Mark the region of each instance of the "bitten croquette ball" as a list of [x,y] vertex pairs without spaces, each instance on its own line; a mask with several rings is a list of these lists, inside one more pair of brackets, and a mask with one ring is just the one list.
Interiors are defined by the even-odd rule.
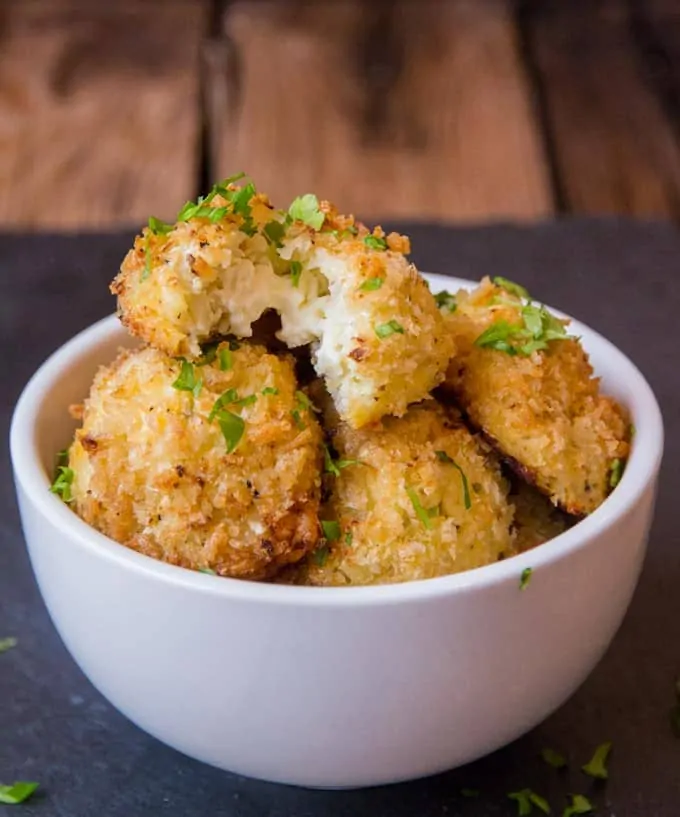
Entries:
[[316,546],[319,535],[318,517],[322,448],[320,427],[305,395],[298,390],[292,362],[288,357],[278,357],[257,346],[224,342],[207,350],[203,358],[193,363],[171,358],[151,347],[121,352],[113,364],[100,368],[82,410],[82,424],[69,451],[69,466],[73,470],[72,493],[74,510],[90,525],[129,548],[173,564],[239,578],[264,579],[286,565],[297,561]]
[[332,446],[325,455],[329,498],[322,510],[322,528],[327,541],[284,581],[313,585],[365,585],[408,581],[436,577],[485,565],[514,554],[513,507],[507,500],[508,486],[493,452],[469,432],[456,413],[431,402],[413,407],[403,418],[388,417],[370,428],[354,430],[326,415]]
[[476,290],[457,293],[455,310],[442,309],[458,349],[448,369],[444,387],[456,400],[476,429],[480,429],[521,477],[530,482],[567,513],[582,516],[596,510],[613,488],[629,451],[629,419],[613,398],[602,395],[587,355],[577,338],[567,336],[565,324],[528,298],[528,292],[503,278],[498,285],[485,278]]

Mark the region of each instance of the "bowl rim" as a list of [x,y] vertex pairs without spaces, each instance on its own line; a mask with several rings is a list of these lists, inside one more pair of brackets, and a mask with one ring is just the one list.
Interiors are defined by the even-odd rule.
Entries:
[[[522,572],[529,567],[535,572],[586,547],[628,513],[654,483],[662,459],[664,437],[662,416],[655,396],[646,379],[628,357],[604,337],[581,322],[570,318],[574,331],[583,337],[587,345],[595,344],[611,358],[616,380],[626,381],[634,397],[629,408],[635,420],[635,436],[630,457],[619,485],[598,509],[562,534],[530,550],[496,563],[450,575],[395,584],[352,587],[310,587],[267,583],[214,576],[162,562],[132,550],[93,529],[48,490],[51,480],[41,464],[35,435],[36,423],[48,392],[68,368],[94,346],[104,343],[124,331],[116,315],[110,315],[80,332],[60,347],[43,362],[25,386],[15,406],[10,429],[10,449],[15,481],[35,508],[67,539],[105,559],[162,583],[243,602],[322,607],[349,607],[387,605],[410,601],[416,602],[456,593],[465,593],[511,581],[519,583]],[[431,273],[422,273],[435,292],[446,288],[475,287],[479,282]],[[556,314],[566,317],[564,312],[548,307]]]

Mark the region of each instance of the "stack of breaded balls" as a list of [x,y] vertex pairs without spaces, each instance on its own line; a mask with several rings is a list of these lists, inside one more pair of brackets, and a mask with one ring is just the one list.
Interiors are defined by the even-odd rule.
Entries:
[[129,548],[176,565],[233,578],[316,585],[364,585],[430,578],[490,564],[544,542],[599,506],[619,480],[629,448],[630,425],[622,408],[601,393],[585,352],[563,322],[532,301],[525,289],[504,279],[484,280],[476,291],[434,295],[408,258],[409,239],[367,228],[309,193],[279,211],[240,174],[215,185],[208,195],[184,206],[173,225],[153,218],[136,239],[112,285],[123,324],[144,343],[98,371],[84,405],[72,409],[81,422],[53,487],[87,523]]

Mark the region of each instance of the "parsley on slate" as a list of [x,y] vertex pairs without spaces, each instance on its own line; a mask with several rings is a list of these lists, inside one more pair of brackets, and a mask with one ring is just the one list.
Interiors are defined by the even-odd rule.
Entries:
[[524,817],[531,814],[535,805],[541,811],[546,814],[550,814],[550,807],[547,801],[542,797],[527,787],[521,791],[509,793],[508,798],[517,801],[518,813],[519,817]]
[[375,333],[380,339],[384,339],[396,333],[400,334],[404,334],[404,328],[394,319],[386,323],[375,326]]
[[370,234],[365,236],[363,240],[365,245],[372,249],[382,251],[387,250],[388,246],[387,242],[385,238]]
[[33,782],[18,781],[10,785],[0,785],[0,803],[7,804],[20,804],[29,798],[38,787],[39,783]]
[[380,289],[384,283],[384,279],[380,277],[373,277],[366,280],[359,288],[360,290],[365,291],[374,291]]
[[471,510],[471,499],[468,480],[463,470],[458,463],[457,463],[444,451],[438,451],[435,452],[437,457],[441,462],[453,465],[458,471],[461,477],[463,489],[464,501],[465,510]]
[[17,645],[18,641],[15,637],[7,637],[0,639],[0,654],[14,648]]
[[444,290],[434,295],[435,301],[439,309],[447,309],[448,312],[452,313],[456,311],[457,306],[456,297],[450,293]]
[[319,208],[319,202],[315,194],[306,194],[296,198],[291,204],[288,211],[290,217],[294,220],[298,220],[317,230],[320,230],[325,220],[325,215]]
[[476,798],[480,796],[480,792],[478,789],[466,788],[462,788],[460,791],[461,796],[468,798]]
[[431,530],[433,526],[432,523],[431,518],[428,512],[421,503],[415,489],[408,487],[406,490],[408,496],[412,504],[417,516],[423,525],[427,530]]
[[180,372],[176,380],[172,383],[172,387],[178,390],[191,392],[195,398],[199,395],[203,384],[201,378],[197,375],[193,364],[182,358]]
[[612,747],[612,742],[605,742],[597,747],[590,761],[582,767],[582,771],[589,776],[597,779],[604,780],[608,779],[608,771],[606,767],[607,759]]
[[581,815],[590,813],[593,811],[593,807],[587,797],[579,794],[572,794],[571,796],[572,804],[564,809],[562,817],[573,817],[576,815]]
[[550,748],[541,749],[541,757],[546,763],[556,769],[561,769],[567,766],[566,758],[558,752]]
[[525,590],[528,585],[533,573],[533,568],[527,567],[522,571],[520,579],[520,590]]

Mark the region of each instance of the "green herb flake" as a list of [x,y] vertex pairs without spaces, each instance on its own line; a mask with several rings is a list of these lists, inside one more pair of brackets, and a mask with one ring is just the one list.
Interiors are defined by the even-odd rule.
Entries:
[[562,754],[550,748],[544,748],[540,753],[543,760],[549,765],[555,769],[564,769],[567,765],[567,760]]
[[227,453],[229,454],[233,452],[241,441],[245,431],[245,422],[241,417],[225,409],[221,409],[215,415],[227,445]]
[[308,411],[313,411],[315,408],[312,402],[304,392],[298,390],[294,393],[297,401],[298,408]]
[[563,812],[562,817],[573,817],[576,815],[590,814],[593,810],[593,806],[587,797],[579,794],[571,794],[571,805],[567,806]]
[[609,467],[609,473],[608,482],[610,489],[614,490],[620,482],[623,474],[624,466],[623,460],[616,458],[611,463]]
[[608,771],[606,764],[609,755],[612,748],[612,742],[606,742],[601,744],[596,748],[592,758],[588,763],[581,767],[584,773],[593,778],[601,780],[608,780]]
[[264,227],[263,231],[267,239],[273,244],[278,247],[281,246],[285,231],[285,225],[282,223],[275,220],[267,223]]
[[527,566],[522,572],[520,578],[520,582],[519,587],[522,591],[526,589],[533,574],[533,568]]
[[324,445],[324,471],[337,477],[340,476],[340,469],[336,464],[334,460],[328,447]]
[[200,567],[199,566],[198,571],[204,574],[215,576],[217,575],[216,571],[210,568],[206,567]]
[[39,783],[33,782],[17,781],[10,785],[0,785],[0,803],[13,805],[22,803],[28,799],[35,791],[38,787]]
[[396,333],[399,334],[404,334],[404,328],[395,320],[390,320],[389,322],[375,326],[375,333],[380,339],[384,339]]
[[514,338],[517,332],[522,327],[510,325],[506,320],[501,320],[494,323],[485,330],[475,341],[475,345],[481,348],[488,348],[507,353],[511,355],[517,355],[517,350],[508,342]]
[[294,409],[290,412],[296,427],[300,430],[306,429],[306,425],[302,420],[300,413],[298,409]]
[[340,524],[336,521],[329,521],[321,520],[320,522],[325,540],[330,542],[339,540],[341,535]]
[[380,251],[384,251],[388,249],[388,245],[386,239],[382,237],[370,234],[365,236],[363,240],[365,245],[372,249]]
[[380,289],[384,283],[384,279],[381,277],[372,277],[363,282],[359,289],[363,291],[375,291]]
[[279,390],[277,388],[273,387],[266,387],[262,390],[261,394],[265,396],[268,395],[277,395],[279,394]]
[[421,503],[416,491],[412,487],[408,487],[406,491],[417,516],[423,525],[427,530],[431,530],[433,526],[432,524],[432,520],[428,512]]
[[445,452],[445,451],[439,450],[434,453],[441,462],[452,465],[459,473],[461,477],[463,490],[464,506],[466,510],[470,510],[472,506],[469,484],[467,477],[460,465],[456,462]]
[[174,229],[174,225],[163,221],[152,216],[148,220],[148,227],[154,235],[166,235]]
[[291,282],[293,287],[298,287],[302,271],[302,265],[299,261],[291,261],[290,266]]
[[196,361],[195,365],[201,367],[213,363],[217,355],[218,342],[202,344],[201,350],[202,354]]
[[533,805],[545,814],[550,814],[550,807],[546,799],[539,795],[528,787],[520,791],[510,793],[507,795],[509,799],[516,801],[518,810],[519,817],[524,817],[531,814],[533,810]]
[[219,355],[219,367],[221,371],[230,371],[233,367],[233,360],[232,351],[227,347],[225,347],[220,350]]
[[471,799],[480,797],[480,792],[478,789],[470,788],[463,788],[459,790],[462,797]]
[[326,564],[329,554],[329,549],[327,545],[317,548],[312,554],[312,559],[315,565],[322,567]]
[[193,364],[186,360],[182,359],[180,372],[176,380],[172,383],[172,387],[178,390],[191,392],[195,398],[198,397],[202,387],[202,379],[197,375]]
[[146,234],[144,242],[144,259],[145,257],[144,269],[140,277],[140,281],[145,281],[151,273],[151,266],[152,262],[150,240],[150,235]]
[[497,276],[492,279],[493,284],[503,289],[507,292],[521,299],[530,299],[530,295],[526,288],[508,279],[501,276]]
[[456,297],[452,294],[444,290],[434,295],[435,301],[439,309],[445,309],[450,313],[456,312],[457,304]]
[[6,652],[16,647],[19,641],[14,637],[6,637],[1,639],[0,640],[0,653]]
[[54,481],[50,487],[50,491],[55,494],[59,495],[62,500],[66,503],[70,503],[73,499],[71,487],[74,477],[74,470],[67,466],[59,465],[56,470]]
[[319,201],[315,194],[306,194],[296,198],[291,204],[288,211],[290,217],[294,220],[298,220],[317,230],[320,230],[325,220],[325,215],[319,208]]
[[345,534],[344,540],[346,544],[346,545],[350,546],[352,544],[353,540],[353,534],[351,530],[348,530]]

